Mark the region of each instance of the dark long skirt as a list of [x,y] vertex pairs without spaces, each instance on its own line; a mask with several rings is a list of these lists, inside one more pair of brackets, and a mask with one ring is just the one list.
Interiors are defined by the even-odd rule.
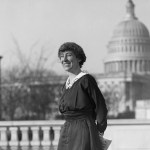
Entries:
[[61,130],[60,137],[58,145],[58,150],[103,150],[102,143],[99,137],[97,128],[94,120],[90,117],[83,117],[79,119],[70,119],[66,120],[66,121],[63,126]]

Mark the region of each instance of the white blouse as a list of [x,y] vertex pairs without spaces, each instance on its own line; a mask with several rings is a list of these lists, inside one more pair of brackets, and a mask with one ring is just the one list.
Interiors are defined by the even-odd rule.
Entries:
[[66,86],[65,84],[66,88],[66,89],[71,88],[74,83],[83,76],[87,74],[86,72],[81,72],[74,78],[72,83],[71,84],[69,76],[66,82]]

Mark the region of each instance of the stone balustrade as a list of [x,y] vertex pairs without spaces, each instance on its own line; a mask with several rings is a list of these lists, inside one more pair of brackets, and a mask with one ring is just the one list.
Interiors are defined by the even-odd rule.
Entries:
[[51,146],[49,145],[57,146],[61,127],[64,121],[0,121],[0,147],[8,146],[12,147],[23,146],[29,147],[27,146]]
[[[49,147],[53,145],[53,147],[57,147],[61,127],[64,122],[65,121],[0,121],[0,150],[2,146],[3,147]],[[136,150],[134,149],[143,150],[150,149],[150,141],[149,143],[150,135],[150,120],[135,120],[129,119],[131,120],[108,120],[108,127],[104,135],[104,137],[109,139],[113,141],[112,142],[108,150]]]

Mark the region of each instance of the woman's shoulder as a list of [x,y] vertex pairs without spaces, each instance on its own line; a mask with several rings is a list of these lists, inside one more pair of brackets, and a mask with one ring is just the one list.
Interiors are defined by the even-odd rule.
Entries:
[[80,82],[84,84],[93,83],[95,84],[96,82],[96,80],[94,76],[88,73],[86,74],[81,78]]
[[88,73],[84,75],[82,79],[85,80],[83,79],[92,80],[96,80],[94,76]]

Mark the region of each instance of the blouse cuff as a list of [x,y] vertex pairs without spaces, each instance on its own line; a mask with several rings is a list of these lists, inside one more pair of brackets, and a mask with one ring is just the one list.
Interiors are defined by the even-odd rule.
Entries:
[[107,127],[107,119],[105,119],[102,123],[98,123],[97,121],[97,128],[99,132],[103,134]]

